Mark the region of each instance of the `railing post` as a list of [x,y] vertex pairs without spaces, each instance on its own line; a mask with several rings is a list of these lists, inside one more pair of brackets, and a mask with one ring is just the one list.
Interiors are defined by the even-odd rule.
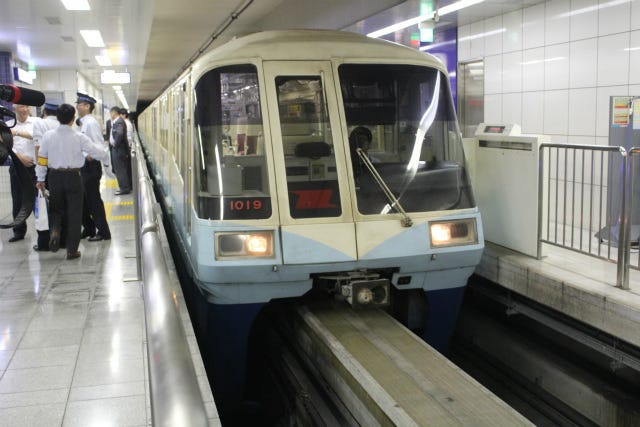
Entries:
[[140,188],[138,180],[139,180],[139,174],[138,170],[139,166],[137,158],[137,153],[139,146],[135,140],[131,148],[131,177],[133,198],[134,218],[134,232],[136,247],[136,251],[135,255],[136,261],[136,276],[133,278],[127,278],[123,281],[138,281],[142,280],[141,265],[140,221],[139,214],[139,208]]
[[631,168],[629,164],[631,156],[628,156],[625,149],[620,146],[620,153],[622,157],[621,184],[622,183],[621,189],[622,193],[620,211],[618,222],[619,227],[618,232],[618,252],[617,277],[616,286],[625,289],[629,289],[629,268],[630,246],[630,213],[629,208],[630,198],[630,194],[629,190],[632,185],[630,177],[630,172]]
[[538,226],[537,253],[537,258],[538,260],[542,259],[542,246],[543,206],[544,165],[544,152],[545,144],[541,144],[539,147],[538,182],[538,221],[537,228]]

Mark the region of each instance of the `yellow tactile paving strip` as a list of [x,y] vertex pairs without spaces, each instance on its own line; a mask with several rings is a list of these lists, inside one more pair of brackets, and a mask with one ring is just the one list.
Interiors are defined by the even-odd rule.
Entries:
[[133,201],[122,201],[120,202],[104,202],[105,212],[107,221],[130,220],[134,220],[134,215],[113,215],[113,209],[115,205],[116,207],[123,206],[133,206]]

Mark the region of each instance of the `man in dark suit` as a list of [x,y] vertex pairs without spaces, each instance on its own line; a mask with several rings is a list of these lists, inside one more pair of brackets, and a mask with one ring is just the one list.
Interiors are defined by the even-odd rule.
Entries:
[[119,187],[119,190],[114,193],[120,195],[129,194],[132,188],[131,177],[129,171],[130,171],[131,153],[127,138],[126,122],[119,116],[120,108],[114,107],[110,110],[111,120],[111,133],[110,142],[113,155],[113,163],[115,168],[115,172]]

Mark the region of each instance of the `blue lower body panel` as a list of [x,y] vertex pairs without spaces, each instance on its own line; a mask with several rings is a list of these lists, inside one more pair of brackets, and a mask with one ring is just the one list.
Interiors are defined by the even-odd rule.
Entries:
[[236,412],[243,399],[243,390],[246,378],[246,373],[248,338],[255,318],[265,304],[248,304],[226,305],[208,304],[208,311],[206,331],[210,370],[208,373],[212,384],[212,391],[217,405],[221,412],[225,411]]
[[463,298],[465,286],[453,288],[437,290],[425,292],[428,302],[429,308],[422,338],[429,344],[441,353],[445,354],[447,352],[451,336],[457,320],[461,303]]

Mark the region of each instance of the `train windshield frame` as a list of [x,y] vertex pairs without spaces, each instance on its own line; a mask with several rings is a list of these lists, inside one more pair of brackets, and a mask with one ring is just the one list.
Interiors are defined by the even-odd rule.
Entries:
[[259,81],[257,67],[251,63],[218,67],[206,72],[198,81],[194,89],[194,128],[195,132],[194,161],[197,172],[194,176],[197,199],[196,211],[199,218],[219,220],[240,219],[266,219],[271,217],[272,210],[267,163],[265,155],[264,130],[260,100]]
[[[375,215],[397,213],[398,209],[385,193],[384,185],[390,190],[406,212],[421,212],[471,208],[475,205],[466,167],[461,137],[446,75],[434,68],[424,66],[401,64],[357,64],[343,63],[338,66],[341,94],[349,135],[349,149],[358,211],[364,215]],[[359,147],[382,180],[377,179],[357,152]]]

